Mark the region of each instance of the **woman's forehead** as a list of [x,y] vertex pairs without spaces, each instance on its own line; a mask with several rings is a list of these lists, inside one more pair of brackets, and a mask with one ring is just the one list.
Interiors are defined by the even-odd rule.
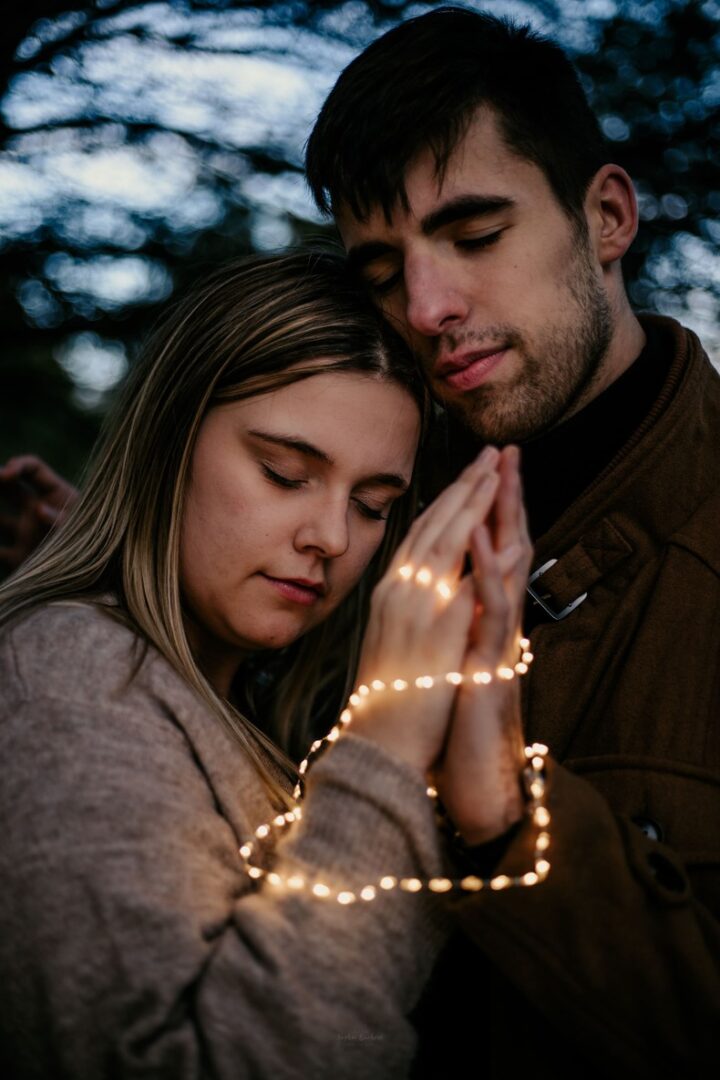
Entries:
[[300,452],[304,443],[309,455],[329,466],[377,472],[398,472],[409,481],[420,431],[419,409],[409,391],[395,382],[371,373],[336,371],[321,373],[255,396],[219,407],[229,423],[238,425],[244,434],[259,433],[268,436],[267,443],[292,449],[292,442]]

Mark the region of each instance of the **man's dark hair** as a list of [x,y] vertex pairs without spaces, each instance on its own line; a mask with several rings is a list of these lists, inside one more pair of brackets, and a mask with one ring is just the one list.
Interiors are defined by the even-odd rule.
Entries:
[[444,7],[398,25],[373,43],[344,70],[323,106],[307,144],[306,175],[317,205],[326,212],[346,206],[358,220],[366,218],[372,206],[380,205],[388,220],[398,200],[406,210],[405,170],[421,150],[430,146],[441,180],[450,157],[478,107],[484,104],[493,108],[507,146],[519,156],[536,164],[545,174],[559,202],[569,216],[584,228],[583,201],[590,181],[599,168],[609,160],[605,140],[573,67],[559,46],[524,25],[457,7]]

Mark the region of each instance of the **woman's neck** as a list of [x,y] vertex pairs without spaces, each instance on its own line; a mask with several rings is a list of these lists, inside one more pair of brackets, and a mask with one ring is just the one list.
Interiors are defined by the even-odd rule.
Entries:
[[250,653],[227,643],[199,624],[192,616],[185,612],[184,621],[188,642],[198,666],[213,688],[224,699],[229,701],[233,682],[240,666]]

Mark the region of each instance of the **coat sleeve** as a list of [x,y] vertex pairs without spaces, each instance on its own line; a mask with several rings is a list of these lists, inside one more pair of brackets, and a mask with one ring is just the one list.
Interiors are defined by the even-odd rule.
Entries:
[[[214,801],[212,789],[183,732],[158,710],[142,717],[112,703],[96,710],[47,697],[21,703],[0,725],[0,821],[0,1072],[17,1080],[71,1075],[76,1080],[147,1077],[157,1080],[273,1078],[377,1078],[403,1076],[414,1048],[414,1033],[407,1018],[449,930],[447,917],[434,894],[393,891],[346,906],[252,882],[242,868],[236,835]],[[361,884],[387,873],[424,876],[443,871],[432,808],[419,775],[364,738],[346,733],[309,771],[303,819],[278,842],[276,867]]]
[[[530,1008],[539,1010],[560,1038],[572,1034],[577,1045],[592,1047],[592,1059],[600,1074],[642,1077],[702,1075],[702,1066],[717,1060],[720,1023],[720,926],[717,913],[699,899],[688,869],[674,849],[648,838],[630,820],[613,813],[606,799],[590,783],[551,761],[548,765],[549,807],[552,815],[549,875],[544,882],[532,888],[469,894],[451,904],[457,924],[501,973],[518,989]],[[493,873],[517,874],[531,868],[535,833],[530,822],[514,838]]]

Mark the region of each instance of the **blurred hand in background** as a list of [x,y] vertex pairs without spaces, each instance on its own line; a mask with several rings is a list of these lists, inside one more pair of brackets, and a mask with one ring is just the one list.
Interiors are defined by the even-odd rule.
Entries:
[[60,523],[77,500],[78,492],[74,487],[51,469],[46,463],[36,456],[27,455],[11,458],[0,470],[0,568],[12,572],[36,549],[54,525]]

